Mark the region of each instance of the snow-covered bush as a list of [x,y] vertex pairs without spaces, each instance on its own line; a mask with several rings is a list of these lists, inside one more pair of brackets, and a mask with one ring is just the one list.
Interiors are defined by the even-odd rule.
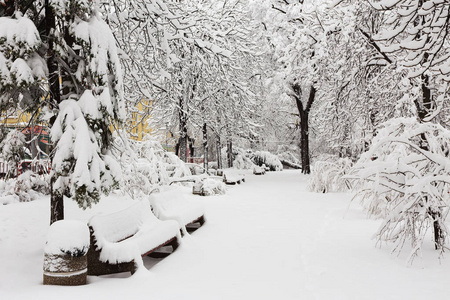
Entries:
[[[283,166],[280,160],[277,156],[266,151],[258,151],[254,152],[250,150],[245,150],[241,148],[237,147],[233,147],[233,167],[237,169],[248,169],[252,170],[256,166],[261,166],[264,164],[272,171],[279,171],[283,169]],[[227,158],[226,148],[222,148],[222,157],[225,162]]]
[[[25,135],[18,130],[11,130],[6,136],[0,144],[1,152],[1,157],[7,162],[8,166],[9,173],[16,171],[16,169],[20,161],[24,158],[25,150],[24,151],[25,143]],[[13,174],[7,174],[7,176],[11,176]]]
[[226,192],[226,187],[224,182],[211,178],[206,177],[200,181],[195,184],[194,189],[201,191],[204,196],[217,195],[224,195]]
[[283,166],[281,162],[277,156],[266,151],[257,151],[252,154],[252,158],[253,163],[259,166],[265,165],[266,166],[271,170],[269,171],[279,171],[283,170]]
[[279,159],[282,163],[287,165],[293,168],[297,168],[300,169],[301,167],[301,161],[299,157],[300,151],[297,147],[291,146],[292,147],[284,146],[280,146],[277,152],[277,155]]
[[190,170],[186,165],[178,156],[171,152],[164,152],[162,158],[166,166],[167,170],[171,170],[170,171],[169,177],[178,178],[184,177],[186,176],[190,176],[191,174]]
[[9,179],[4,181],[0,181],[0,203],[5,204],[20,202],[26,202],[34,200],[43,195],[49,194],[50,190],[49,179],[49,175],[39,175],[35,174],[31,171],[27,171],[20,175],[16,178]]
[[148,138],[143,141],[129,141],[129,149],[126,155],[122,156],[121,161],[123,173],[122,180],[120,184],[122,189],[135,197],[142,194],[146,195],[150,194],[161,185],[168,185],[172,178],[178,178],[191,175],[189,169],[175,154],[165,151],[161,145],[156,141]]
[[249,157],[248,157],[244,154],[240,154],[236,155],[234,160],[233,163],[233,167],[239,169],[252,169],[254,166],[254,164]]
[[354,167],[351,177],[360,181],[355,198],[360,199],[371,215],[385,219],[377,233],[378,240],[391,241],[395,243],[394,250],[400,251],[406,242],[410,240],[412,248],[410,260],[420,253],[425,235],[431,226],[434,230],[435,247],[443,252],[448,232],[445,222],[449,210],[450,194],[450,131],[437,124],[427,123],[420,123],[412,118],[401,118],[388,121],[382,125],[368,152],[363,154]]
[[[237,147],[233,147],[233,151],[232,155],[233,159],[233,167],[239,169],[252,169],[254,165],[254,164],[251,159],[251,154],[253,153],[249,150],[245,150],[241,148]],[[225,147],[221,149],[222,161],[227,161],[227,148]]]
[[324,193],[335,191],[344,191],[350,188],[348,181],[346,179],[342,178],[349,173],[352,163],[350,159],[344,158],[335,158],[335,161],[318,161],[314,164],[311,175],[308,182],[308,189],[313,192]]

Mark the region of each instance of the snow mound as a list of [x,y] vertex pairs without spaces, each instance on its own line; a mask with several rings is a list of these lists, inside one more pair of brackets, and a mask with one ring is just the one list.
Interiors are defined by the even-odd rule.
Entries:
[[82,256],[86,254],[90,245],[90,238],[89,229],[85,223],[75,220],[62,220],[53,223],[50,227],[47,236],[47,241],[44,250],[46,254],[60,255],[65,254],[73,256]]

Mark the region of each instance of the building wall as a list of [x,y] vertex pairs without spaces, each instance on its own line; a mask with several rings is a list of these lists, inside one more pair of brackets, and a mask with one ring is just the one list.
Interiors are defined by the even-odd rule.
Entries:
[[151,134],[152,130],[149,125],[148,122],[150,118],[151,101],[144,99],[138,103],[136,107],[133,108],[133,112],[131,114],[131,118],[126,121],[126,127],[130,137],[135,140],[141,141],[147,134]]

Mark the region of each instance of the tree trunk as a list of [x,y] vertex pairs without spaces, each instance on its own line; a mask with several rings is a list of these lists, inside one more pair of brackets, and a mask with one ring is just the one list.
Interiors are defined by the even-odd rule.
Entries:
[[310,164],[309,143],[309,131],[308,133],[309,128],[308,124],[309,112],[305,111],[304,110],[301,114],[300,128],[301,130],[301,153],[302,169],[302,173],[306,174],[310,174]]
[[207,173],[208,167],[208,143],[207,128],[207,124],[205,123],[204,122],[202,130],[203,132],[203,139],[204,163],[203,161],[204,172]]
[[233,162],[232,145],[232,141],[231,139],[227,141],[227,156],[228,168],[232,168],[233,166]]
[[184,106],[184,101],[183,97],[180,97],[179,102],[180,100],[179,107],[179,116],[180,128],[179,149],[179,155],[180,159],[184,162],[187,162],[187,152],[188,142],[187,123],[187,119],[186,112]]
[[223,168],[222,164],[221,149],[221,145],[220,136],[217,136],[216,144],[217,158],[217,167],[218,169],[222,169]]
[[51,184],[50,189],[51,187],[50,207],[51,211],[50,218],[50,225],[57,221],[65,219],[64,218],[64,202],[63,195],[59,195],[54,192],[54,190],[53,186],[55,182],[55,178],[53,176],[51,179]]
[[[56,22],[54,12],[49,3],[49,0],[45,0],[45,15],[46,35],[48,38],[47,63],[49,74],[49,79],[50,91],[49,96],[51,109],[58,109],[58,106],[61,101],[60,92],[58,65],[56,58],[54,39],[51,31],[56,28]],[[64,208],[63,195],[55,194],[53,186],[56,180],[53,176],[51,180],[50,223],[51,224],[59,220],[64,220]],[[56,116],[53,116],[50,120],[50,126],[54,123]],[[53,161],[53,154],[51,158]]]
[[[428,75],[421,74],[422,84],[422,96],[421,103],[415,101],[416,106],[420,122],[424,122],[424,120],[432,110],[433,101],[430,87],[429,86],[429,79]],[[435,249],[437,250],[441,249],[444,243],[444,236],[442,228],[439,220],[441,219],[441,212],[437,211],[433,211],[432,209],[428,209],[428,213],[433,222],[434,239],[435,243]],[[419,147],[428,152],[429,148],[428,142],[426,136],[422,132],[421,137],[421,145]],[[424,200],[428,202],[428,197],[424,195]],[[427,55],[424,56],[427,57]]]
[[174,150],[176,155],[179,157],[180,157],[180,153],[179,150],[180,146],[180,142],[178,139],[178,141],[175,145],[175,146]]
[[195,147],[194,149],[195,140],[189,137],[187,138],[189,150],[189,157],[195,157]]
[[302,169],[302,173],[307,174],[311,174],[310,165],[309,140],[309,113],[312,105],[315,99],[316,90],[314,86],[311,84],[308,100],[305,106],[303,105],[302,98],[302,93],[300,85],[296,83],[291,86],[294,93],[293,96],[296,102],[300,118],[301,152]]
[[187,162],[187,136],[183,131],[179,139],[179,155],[180,159],[184,162]]

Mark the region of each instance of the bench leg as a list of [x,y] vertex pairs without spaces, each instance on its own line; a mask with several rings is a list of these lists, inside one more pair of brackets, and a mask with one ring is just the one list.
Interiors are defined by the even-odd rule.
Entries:
[[[177,237],[174,237],[171,241],[155,249],[151,252],[146,255],[153,258],[164,258],[168,256],[172,253],[178,248],[179,244]],[[165,252],[158,252],[159,249],[169,246],[173,249],[172,250],[171,252],[166,252],[167,248],[163,250]]]
[[175,239],[169,244],[172,248],[172,254],[179,246],[179,242],[177,237],[175,237]]

